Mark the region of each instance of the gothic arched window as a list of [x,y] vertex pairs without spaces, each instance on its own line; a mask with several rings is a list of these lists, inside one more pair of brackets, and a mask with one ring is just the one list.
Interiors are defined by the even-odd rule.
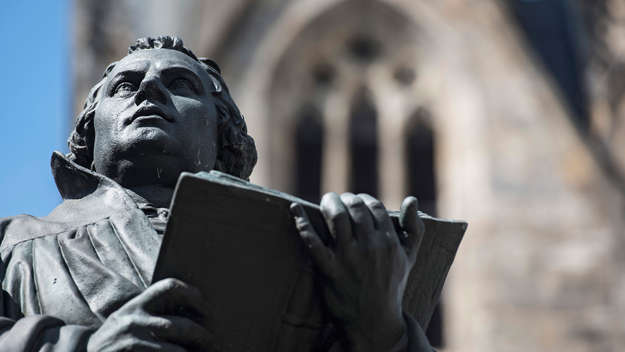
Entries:
[[324,132],[321,113],[317,107],[311,104],[307,104],[302,107],[296,116],[295,147],[295,191],[298,196],[311,202],[318,203],[320,199],[321,187],[322,147],[324,139]]
[[349,121],[349,129],[350,176],[349,189],[355,193],[366,193],[376,196],[378,193],[378,150],[377,127],[377,111],[372,100],[369,92],[365,89],[361,89],[355,96],[351,103],[351,107]]
[[435,215],[436,211],[436,184],[433,131],[430,126],[430,117],[428,111],[422,108],[418,108],[408,119],[405,143],[405,154],[407,159],[406,176],[408,193],[415,196],[419,199],[420,209],[428,214]]

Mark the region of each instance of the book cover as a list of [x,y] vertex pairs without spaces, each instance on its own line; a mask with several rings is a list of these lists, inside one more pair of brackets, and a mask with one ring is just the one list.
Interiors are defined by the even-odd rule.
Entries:
[[[303,351],[304,346],[313,346],[328,323],[316,283],[313,265],[294,225],[289,209],[291,202],[298,202],[303,205],[313,225],[324,241],[332,241],[318,206],[285,193],[258,186],[221,172],[212,171],[195,174],[183,173],[179,178],[173,199],[169,219],[153,277],[153,282],[166,277],[174,277],[199,288],[211,306],[212,322],[209,327],[223,351]],[[467,226],[465,222],[438,219],[419,212],[426,228],[415,265],[409,277],[404,300],[404,310],[410,314],[426,329],[438,300],[445,279]],[[389,211],[395,225],[399,226],[399,212]]]

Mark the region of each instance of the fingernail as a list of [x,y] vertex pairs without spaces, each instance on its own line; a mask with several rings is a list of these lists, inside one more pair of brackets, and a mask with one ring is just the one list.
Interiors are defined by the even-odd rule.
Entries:
[[414,202],[416,209],[419,209],[419,203],[418,198],[417,198],[414,196],[408,196],[404,201],[406,205],[411,204],[409,203]]
[[299,203],[292,203],[290,207],[290,210],[292,214],[299,217],[304,217],[303,208]]

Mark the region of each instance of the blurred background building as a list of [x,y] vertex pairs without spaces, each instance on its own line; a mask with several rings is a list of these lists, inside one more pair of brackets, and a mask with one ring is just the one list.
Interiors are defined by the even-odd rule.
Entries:
[[438,216],[467,219],[470,225],[445,288],[442,306],[429,332],[431,340],[445,351],[622,351],[625,346],[625,64],[625,2],[621,0],[342,0],[117,1],[75,0],[73,12],[73,63],[74,115],[108,63],[124,56],[128,45],[140,35],[176,34],[198,55],[216,59],[257,143],[260,159],[251,181],[317,201],[327,191],[367,192],[381,198],[390,208],[398,208],[405,194],[418,195],[423,209]]

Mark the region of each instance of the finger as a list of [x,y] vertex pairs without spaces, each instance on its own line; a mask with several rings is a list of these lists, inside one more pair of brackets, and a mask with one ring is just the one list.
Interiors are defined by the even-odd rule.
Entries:
[[374,221],[368,208],[362,198],[351,193],[343,193],[340,197],[347,209],[351,219],[352,225],[352,236],[358,241],[362,241],[365,243],[370,243],[376,240],[374,236],[375,229],[374,225]]
[[208,318],[211,316],[209,306],[198,289],[179,280],[171,278],[167,278],[154,283],[141,294],[133,299],[133,303],[138,304],[143,307],[146,311],[156,315],[165,314],[188,316],[199,320]]
[[293,202],[290,207],[290,211],[294,217],[296,227],[300,236],[308,248],[315,264],[326,276],[334,276],[334,261],[333,254],[329,248],[325,246],[312,225],[302,205]]
[[189,319],[177,316],[150,316],[146,323],[149,329],[159,338],[177,345],[203,350],[209,350],[214,347],[212,334],[202,326]]
[[[381,231],[388,234],[394,234],[394,228],[390,218],[386,209],[382,202],[375,198],[367,194],[362,193],[358,194],[363,200],[371,213],[374,220],[375,227]],[[392,236],[395,238],[397,236]]]
[[330,233],[335,238],[337,243],[340,248],[346,248],[353,239],[352,235],[352,231],[349,214],[341,199],[338,194],[332,192],[330,193],[326,193],[322,198],[320,205],[321,212],[328,226]]
[[400,225],[407,236],[405,240],[407,252],[411,261],[414,261],[425,232],[425,227],[423,222],[418,215],[418,202],[417,198],[411,196],[404,199],[400,211]]

